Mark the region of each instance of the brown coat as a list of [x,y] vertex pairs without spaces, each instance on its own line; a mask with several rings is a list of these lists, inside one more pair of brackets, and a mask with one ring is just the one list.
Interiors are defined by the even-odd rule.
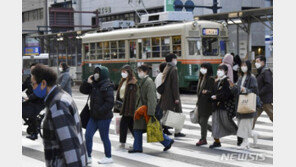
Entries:
[[[164,92],[161,96],[160,103],[160,108],[165,111],[165,110],[169,110],[174,111],[180,113],[182,112],[181,101],[180,102],[179,84],[178,71],[176,66],[175,66],[170,63],[168,63],[164,70],[163,75],[163,81],[165,80],[167,75],[169,75],[167,79],[165,87]],[[179,104],[177,105],[175,104],[175,100],[179,100]]]
[[[138,88],[137,84],[137,80],[134,78],[127,82],[127,83],[124,96],[122,110],[120,111],[120,115],[129,116],[133,117],[136,109],[137,95]],[[120,99],[119,98],[119,95],[120,89],[122,85],[125,80],[126,79],[122,79],[119,85],[116,96],[116,100]]]

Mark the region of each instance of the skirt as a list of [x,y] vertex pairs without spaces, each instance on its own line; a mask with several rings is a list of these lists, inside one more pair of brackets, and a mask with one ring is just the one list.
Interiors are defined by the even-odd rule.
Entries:
[[237,136],[242,138],[246,138],[250,137],[252,133],[253,119],[254,118],[250,118],[246,119],[238,119],[238,127]]
[[218,109],[214,113],[213,111],[212,118],[212,137],[216,139],[218,139],[222,137],[232,135],[236,135],[237,131],[237,126],[233,120],[228,117],[228,115],[227,111]]

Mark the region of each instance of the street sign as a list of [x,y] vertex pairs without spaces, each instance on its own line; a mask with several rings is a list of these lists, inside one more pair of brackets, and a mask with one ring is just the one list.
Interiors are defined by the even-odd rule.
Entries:
[[25,47],[25,51],[24,51],[26,56],[33,55],[39,55],[40,53],[40,47]]

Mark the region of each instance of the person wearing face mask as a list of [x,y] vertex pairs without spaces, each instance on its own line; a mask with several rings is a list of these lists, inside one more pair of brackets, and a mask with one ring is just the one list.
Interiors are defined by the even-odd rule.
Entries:
[[[138,108],[144,105],[148,106],[147,107],[147,115],[151,117],[152,118],[155,114],[155,110],[157,102],[156,89],[156,87],[152,79],[148,75],[151,70],[151,67],[145,64],[138,67],[138,77],[140,78],[139,85],[139,94],[140,96],[137,102],[136,108]],[[145,133],[147,129],[147,124],[145,119],[144,116],[141,116],[140,119],[134,119],[134,129],[133,131],[134,135],[134,139],[133,148],[128,151],[130,153],[139,153],[143,152],[143,133]],[[164,134],[163,135],[164,141],[160,142],[165,148],[162,150],[165,151],[169,150],[174,142],[174,141]]]
[[236,135],[237,129],[237,127],[234,121],[229,117],[226,104],[227,105],[229,101],[233,98],[232,93],[230,89],[230,85],[228,81],[228,77],[226,75],[228,71],[228,67],[223,64],[218,66],[217,73],[217,77],[214,88],[212,97],[211,98],[213,102],[214,111],[212,114],[212,135],[214,139],[214,143],[208,148],[212,148],[221,147],[220,138],[225,136],[232,135]]
[[59,67],[60,75],[58,78],[58,83],[61,87],[61,88],[72,96],[71,79],[71,77],[69,73],[70,68],[69,67],[66,63],[62,62],[64,63],[61,63]]
[[[244,94],[253,93],[258,94],[258,89],[256,77],[251,74],[251,62],[249,61],[243,61],[241,67],[241,76],[238,80],[235,87],[237,88],[237,99],[240,94]],[[254,138],[253,139],[254,144],[256,144],[258,135],[256,132],[252,131],[253,118],[255,117],[256,113],[252,113],[244,114],[237,113],[236,118],[237,116],[238,122],[238,127],[237,136],[243,138],[243,142],[240,147],[243,149],[248,149],[249,147],[248,137],[250,136]]]
[[85,167],[87,164],[86,153],[86,149],[80,121],[79,117],[79,113],[76,105],[74,101],[71,96],[56,85],[57,75],[53,70],[48,67],[44,65],[39,64],[31,71],[32,75],[31,80],[34,94],[38,97],[44,99],[46,110],[44,118],[42,125],[43,133],[43,139],[45,159],[45,163],[47,167],[58,167],[56,166],[64,167],[68,166]]
[[122,109],[119,114],[123,116],[122,117],[120,123],[120,134],[119,136],[120,144],[119,148],[124,150],[126,141],[128,129],[132,132],[133,132],[133,118],[136,108],[136,104],[138,97],[138,91],[137,80],[134,75],[132,68],[128,65],[124,65],[121,69],[121,74],[122,78],[119,84],[116,96],[116,100],[120,100],[123,102]]
[[114,105],[114,84],[110,81],[109,76],[109,72],[108,67],[102,66],[95,67],[93,75],[90,75],[88,79],[84,81],[80,87],[80,93],[86,94],[90,96],[90,118],[86,127],[86,133],[85,133],[87,153],[88,153],[88,163],[92,162],[91,154],[92,154],[93,137],[96,131],[99,130],[100,137],[102,142],[103,142],[104,148],[105,157],[98,162],[101,164],[105,164],[113,162],[111,154],[111,143],[109,137],[109,131],[110,125],[113,115],[112,109]]
[[212,65],[209,63],[202,63],[200,67],[199,80],[197,87],[197,93],[198,99],[197,103],[198,109],[198,121],[200,125],[201,129],[201,139],[196,144],[196,146],[199,146],[207,144],[207,140],[208,120],[213,110],[211,100],[211,96],[213,92],[215,81],[213,77],[213,72]]
[[[160,107],[163,111],[163,115],[165,116],[168,110],[178,113],[182,113],[182,109],[180,97],[179,88],[179,82],[177,64],[177,57],[175,54],[171,53],[165,57],[167,64],[164,70],[162,79],[162,83],[166,80],[164,92],[161,96],[160,101]],[[175,133],[174,136],[177,137],[185,137],[186,135],[182,133],[181,132],[182,129],[175,129]]]
[[255,118],[254,117],[253,129],[254,129],[256,121],[258,118],[262,113],[264,111],[266,112],[270,120],[273,122],[273,75],[270,69],[266,67],[266,60],[265,56],[261,56],[256,59],[255,67],[256,66],[258,74],[256,79],[257,79],[259,94],[260,100],[261,100],[263,104],[261,108],[257,108],[257,114]]

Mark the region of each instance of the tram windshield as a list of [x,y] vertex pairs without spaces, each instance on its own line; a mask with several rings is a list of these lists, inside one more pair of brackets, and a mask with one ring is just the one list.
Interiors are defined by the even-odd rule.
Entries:
[[218,54],[218,38],[216,37],[205,37],[207,38],[202,38],[202,51],[204,56],[218,56],[219,52]]

